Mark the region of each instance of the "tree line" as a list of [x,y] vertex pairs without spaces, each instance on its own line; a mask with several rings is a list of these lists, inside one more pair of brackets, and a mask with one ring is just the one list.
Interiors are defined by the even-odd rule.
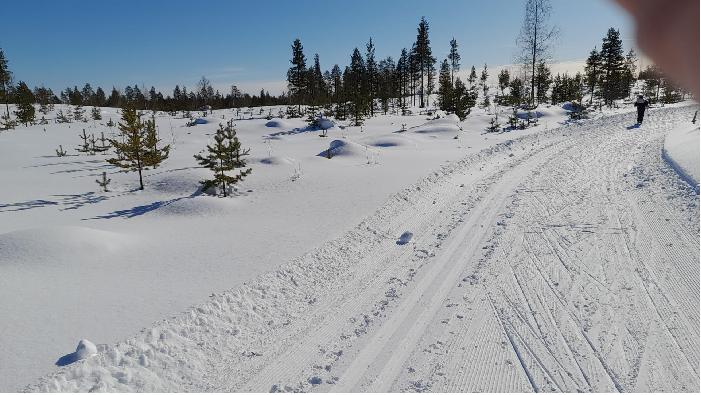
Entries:
[[[584,73],[553,75],[549,67],[552,47],[559,34],[559,28],[547,25],[552,9],[549,0],[526,0],[523,25],[516,41],[518,48],[513,59],[522,66],[519,71],[504,69],[499,72],[497,91],[492,93],[487,82],[488,72],[486,63],[478,78],[474,64],[465,82],[456,75],[461,69],[457,40],[451,39],[449,55],[436,67],[437,59],[433,54],[429,37],[429,24],[423,16],[417,28],[416,39],[409,48],[403,48],[396,60],[389,56],[379,59],[371,36],[362,53],[356,46],[350,56],[350,64],[342,68],[336,63],[331,70],[322,71],[318,53],[313,56],[313,64],[308,66],[302,43],[297,38],[292,45],[291,67],[287,71],[288,90],[277,97],[262,89],[258,95],[250,95],[232,85],[230,91],[223,94],[214,88],[204,75],[193,89],[178,85],[166,96],[151,87],[128,86],[123,89],[112,88],[109,94],[100,87],[95,89],[88,83],[81,89],[74,85],[56,94],[49,88],[36,87],[32,90],[22,81],[16,84],[0,47],[0,98],[6,105],[5,114],[0,120],[6,126],[11,124],[9,103],[18,104],[16,114],[20,123],[34,122],[34,104],[39,104],[39,111],[45,114],[59,103],[81,106],[135,108],[141,110],[166,111],[171,113],[210,109],[287,105],[287,117],[303,116],[302,105],[309,114],[318,114],[320,108],[338,119],[350,119],[359,126],[365,118],[389,112],[408,114],[410,106],[428,107],[432,105],[464,119],[476,105],[487,109],[493,100],[499,105],[535,107],[543,103],[559,103],[587,99],[590,105],[595,100],[611,107],[618,100],[632,96],[632,88],[637,80],[644,79],[644,94],[650,99],[671,102],[683,99],[686,93],[653,65],[637,73],[637,57],[632,49],[624,56],[619,32],[611,27],[602,41],[601,49],[594,48],[587,59]],[[428,97],[434,93],[438,95],[435,103],[428,103]]]

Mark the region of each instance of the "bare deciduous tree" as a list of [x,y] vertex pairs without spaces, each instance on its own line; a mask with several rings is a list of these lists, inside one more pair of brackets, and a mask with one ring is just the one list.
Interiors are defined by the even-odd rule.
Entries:
[[534,102],[536,66],[541,61],[547,61],[550,57],[550,49],[561,32],[557,26],[549,27],[548,20],[552,12],[552,7],[549,0],[527,0],[525,9],[524,22],[516,42],[519,49],[514,57],[517,62],[526,65],[530,70],[531,83],[530,98],[530,103]]

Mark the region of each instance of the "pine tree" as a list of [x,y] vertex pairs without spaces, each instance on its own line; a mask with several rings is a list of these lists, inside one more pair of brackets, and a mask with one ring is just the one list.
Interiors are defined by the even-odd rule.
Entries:
[[364,115],[367,111],[368,106],[367,81],[366,79],[367,73],[366,65],[362,56],[356,47],[351,57],[351,63],[348,74],[344,76],[344,82],[346,85],[346,90],[351,107],[351,114],[353,117],[355,126],[360,126],[364,119]]
[[401,52],[400,57],[397,63],[396,74],[398,82],[398,92],[400,100],[400,106],[402,109],[402,115],[406,115],[406,101],[405,99],[409,92],[410,67],[409,54],[406,48],[403,48]]
[[148,129],[146,124],[141,121],[141,115],[137,113],[134,106],[128,106],[122,110],[122,120],[124,121],[119,123],[120,135],[125,141],[121,142],[117,139],[109,139],[110,144],[114,147],[118,157],[107,159],[107,162],[128,171],[137,171],[139,174],[140,190],[144,190],[143,185],[142,171],[147,170],[149,166],[155,166],[167,158],[170,146],[168,145],[160,149],[156,145],[159,139],[155,138],[155,127]]
[[480,77],[480,85],[482,88],[483,93],[484,101],[483,107],[487,108],[489,105],[489,101],[488,97],[489,89],[487,82],[489,74],[488,73],[487,65],[485,62],[485,64]]
[[194,156],[200,165],[208,168],[214,172],[214,179],[201,181],[204,190],[221,185],[221,189],[224,197],[227,197],[227,185],[232,185],[240,181],[252,172],[252,169],[242,170],[235,176],[231,176],[227,174],[237,168],[241,168],[246,167],[246,161],[242,157],[248,155],[250,150],[243,150],[237,136],[233,126],[230,121],[225,128],[221,123],[214,137],[215,142],[214,146],[207,145],[208,155],[204,156],[198,154]]
[[587,84],[590,94],[590,98],[589,103],[591,104],[593,100],[595,89],[599,82],[601,75],[601,56],[595,47],[590,53],[590,55],[587,59],[585,69],[585,73]]
[[552,78],[550,69],[544,61],[540,61],[537,66],[536,71],[535,86],[537,91],[536,98],[538,104],[547,102],[547,93],[549,89],[552,82]]
[[12,73],[8,67],[8,62],[4,55],[4,52],[0,46],[0,96],[4,101],[6,105],[6,112],[8,119],[10,114],[9,107],[10,95],[12,83]]
[[95,180],[96,182],[97,183],[103,188],[104,192],[109,192],[107,188],[108,184],[110,183],[111,179],[108,179],[106,175],[106,172],[103,172],[102,175],[102,180]]
[[17,107],[15,114],[18,118],[18,122],[24,123],[27,127],[29,123],[33,123],[35,119],[35,109],[33,105],[35,101],[34,94],[23,81],[20,81],[15,92],[15,99]]
[[[78,149],[77,147],[76,149],[78,152],[85,153],[89,155],[93,155],[94,153],[91,149],[91,141],[90,136],[87,135],[85,129],[83,129],[83,134],[78,136],[83,140],[83,142]],[[93,135],[93,139],[94,141],[94,137]]]
[[[434,65],[436,61],[435,57],[432,56],[432,52],[430,46],[430,41],[428,35],[429,25],[423,16],[417,30],[417,40],[413,49],[413,54],[415,57],[418,68],[418,74],[420,74],[420,106],[421,108],[425,107],[425,103],[424,96],[426,92],[424,88],[424,81],[426,78],[432,80],[431,70],[435,70]],[[432,85],[432,81],[429,80],[429,85]]]
[[499,74],[498,77],[498,82],[502,97],[504,96],[504,88],[508,87],[509,86],[510,78],[510,74],[508,70],[506,69],[502,69]]
[[520,78],[516,77],[511,81],[509,85],[510,91],[510,96],[509,101],[511,105],[516,106],[520,106],[522,102],[524,94],[524,89],[523,82]]
[[367,85],[367,90],[370,113],[370,117],[374,117],[375,107],[375,98],[377,97],[379,77],[378,67],[375,58],[375,48],[372,42],[372,38],[370,38],[368,43],[366,46],[366,59]]
[[144,122],[144,145],[147,151],[143,156],[142,160],[145,167],[157,168],[163,161],[168,158],[170,146],[168,145],[158,149],[159,144],[161,141],[158,137],[158,135],[155,123],[155,117],[150,118],[152,119]]
[[83,104],[76,104],[73,110],[73,116],[76,121],[88,122],[84,115],[85,111],[82,105]]
[[303,53],[303,47],[299,39],[296,39],[292,46],[293,56],[290,61],[293,66],[289,69],[287,73],[288,89],[290,90],[290,94],[297,97],[298,107],[298,112],[301,113],[302,96],[307,92],[307,80],[305,75],[306,71],[306,59]]
[[441,65],[438,82],[439,82],[438,96],[439,108],[444,111],[449,112],[454,111],[452,100],[453,92],[453,84],[451,80],[450,64],[447,59],[444,59]]
[[99,108],[100,107],[93,107],[91,111],[91,115],[93,120],[100,120],[102,119],[101,112]]
[[467,79],[467,80],[471,89],[477,80],[477,76],[475,67],[474,64],[471,68],[470,74],[469,75]]
[[613,28],[609,28],[606,36],[603,40],[601,51],[602,79],[601,88],[603,100],[607,105],[611,106],[615,100],[626,97],[623,87],[623,79],[624,59],[622,45],[619,32]]
[[94,106],[101,107],[105,105],[107,100],[106,97],[104,90],[100,87],[99,86],[95,93],[94,100]]
[[638,59],[635,52],[632,47],[626,56],[624,64],[623,76],[622,81],[623,93],[625,93],[626,97],[630,97],[631,93],[631,89],[635,82],[635,73],[637,69],[636,63]]

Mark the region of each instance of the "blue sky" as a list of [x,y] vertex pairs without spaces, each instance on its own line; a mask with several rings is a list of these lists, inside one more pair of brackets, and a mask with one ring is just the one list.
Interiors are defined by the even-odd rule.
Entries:
[[[154,86],[165,95],[171,94],[176,84],[193,88],[203,74],[224,94],[232,83],[255,95],[263,88],[277,95],[282,90],[291,55],[291,45],[297,37],[301,40],[309,65],[313,64],[314,53],[319,53],[322,70],[329,70],[337,63],[342,69],[349,64],[351,53],[356,46],[364,53],[368,39],[372,37],[378,60],[391,55],[396,61],[403,47],[409,48],[416,39],[417,27],[423,15],[429,23],[429,35],[434,56],[440,61],[445,58],[452,38],[457,39],[462,68],[503,65],[511,63],[516,39],[522,23],[524,0],[429,0],[281,1],[112,1],[5,1],[0,29],[0,44],[17,81],[23,80],[31,87],[44,85],[58,92],[68,86],[82,88],[87,81],[96,89],[99,85],[108,93],[112,86],[122,88],[127,85]],[[609,27],[620,29],[626,53],[632,44],[633,30],[628,16],[609,0],[552,0],[553,14],[549,23],[558,25],[563,33],[553,54],[556,61],[584,60],[595,44],[598,48]]]

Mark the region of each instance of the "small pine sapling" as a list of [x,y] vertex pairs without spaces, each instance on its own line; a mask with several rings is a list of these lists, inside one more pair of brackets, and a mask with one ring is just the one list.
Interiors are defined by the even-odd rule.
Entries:
[[91,154],[91,147],[90,136],[87,135],[85,129],[83,129],[83,134],[78,136],[83,140],[83,142],[78,149],[77,147],[76,149],[77,151],[82,153]]
[[98,146],[93,144],[93,148],[94,152],[99,152],[104,154],[108,151],[111,146],[108,139],[104,137],[104,132],[101,132],[101,137],[96,141],[100,141],[101,144]]
[[114,148],[118,158],[108,158],[107,162],[128,171],[134,171],[139,173],[140,190],[144,190],[143,183],[142,171],[151,167],[155,168],[163,161],[168,158],[170,147],[169,145],[159,148],[157,147],[158,139],[156,135],[155,125],[152,125],[152,121],[141,122],[141,115],[137,115],[135,108],[130,107],[123,109],[122,116],[124,123],[119,122],[120,136],[124,140],[121,142],[116,139],[107,139]]
[[500,125],[496,117],[490,119],[490,126],[487,127],[486,130],[493,133],[498,131],[500,129]]
[[213,146],[207,145],[208,155],[204,156],[198,154],[193,156],[200,165],[210,169],[214,172],[214,179],[208,179],[200,182],[203,186],[203,190],[215,187],[220,186],[224,197],[227,197],[227,185],[230,186],[240,181],[251,173],[252,169],[241,170],[236,176],[231,176],[227,174],[235,169],[246,167],[246,162],[243,157],[249,154],[250,149],[246,150],[242,149],[234,128],[230,121],[225,128],[221,123],[214,137],[215,143]]
[[45,115],[44,117],[43,115],[39,122],[40,125],[47,125],[49,123],[47,119],[46,121]]
[[272,110],[273,109],[270,109],[268,115],[266,117],[267,120],[271,120],[273,119]]
[[56,149],[56,153],[58,157],[61,157],[66,156],[67,152],[62,149],[62,145],[59,145],[59,149]]
[[96,182],[97,183],[103,188],[104,192],[109,192],[109,190],[107,188],[108,184],[110,183],[111,179],[107,179],[106,174],[106,172],[103,172],[102,175],[102,180],[95,180]]
[[91,111],[91,115],[93,120],[100,120],[102,119],[101,112],[99,108],[100,107],[93,107]]
[[0,130],[5,130],[14,129],[14,128],[17,124],[11,117],[9,113],[7,112],[1,117],[0,118],[0,126],[1,124]]
[[508,121],[511,129],[516,129],[518,125],[519,118],[517,113],[517,109],[518,108],[514,107],[513,112],[509,117]]
[[106,126],[110,127],[111,128],[115,126],[115,124],[112,120],[111,117],[108,122],[107,121]]
[[82,105],[79,104],[74,107],[73,112],[73,116],[76,121],[83,122],[87,122],[87,119],[84,118],[85,111],[82,106]]

